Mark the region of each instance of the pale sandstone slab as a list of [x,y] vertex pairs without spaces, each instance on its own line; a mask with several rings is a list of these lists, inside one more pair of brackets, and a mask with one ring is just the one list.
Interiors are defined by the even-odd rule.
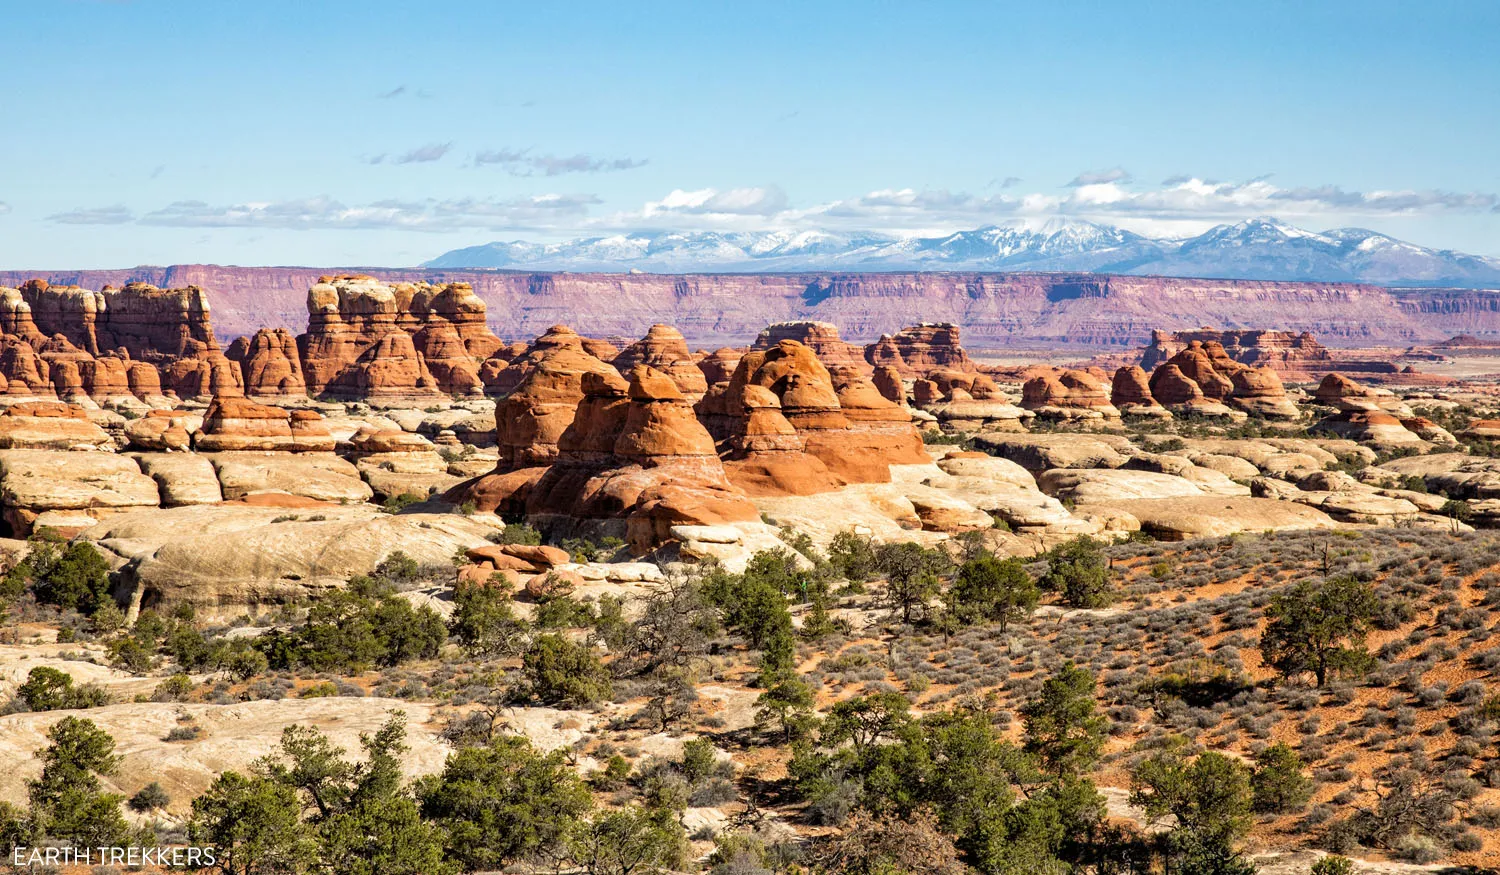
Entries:
[[145,474],[151,477],[158,485],[163,506],[170,507],[198,504],[212,504],[223,500],[220,484],[212,464],[207,458],[189,453],[144,453],[133,456]]
[[1124,500],[1105,503],[1098,506],[1127,513],[1139,520],[1142,530],[1164,540],[1185,540],[1201,537],[1225,536],[1233,533],[1335,528],[1337,523],[1322,511],[1301,504],[1264,498],[1207,496],[1181,496],[1170,498]]
[[234,500],[253,493],[281,492],[321,501],[365,502],[372,497],[372,489],[360,478],[358,469],[352,463],[331,454],[300,454],[246,451],[205,454],[217,473],[225,500]]

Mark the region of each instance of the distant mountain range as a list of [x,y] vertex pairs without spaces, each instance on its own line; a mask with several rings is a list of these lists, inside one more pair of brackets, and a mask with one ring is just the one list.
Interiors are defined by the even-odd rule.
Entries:
[[656,273],[849,271],[1074,271],[1122,274],[1318,282],[1363,282],[1391,286],[1500,287],[1500,259],[1418,246],[1365,229],[1342,228],[1312,233],[1267,216],[1219,226],[1190,238],[1152,238],[1100,223],[1055,220],[1040,226],[1022,225],[992,226],[935,237],[900,237],[887,234],[811,231],[634,233],[553,243],[497,242],[450,251],[422,265],[431,268],[488,268],[547,271],[610,272],[633,270]]

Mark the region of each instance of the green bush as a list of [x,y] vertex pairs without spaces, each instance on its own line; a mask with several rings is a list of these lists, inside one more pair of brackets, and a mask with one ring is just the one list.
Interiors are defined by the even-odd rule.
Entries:
[[111,699],[105,690],[92,684],[76,687],[70,674],[51,667],[41,666],[31,669],[25,682],[17,688],[17,697],[30,711],[37,712],[93,708],[109,704]]
[[60,552],[54,542],[32,538],[32,554],[19,565],[32,581],[32,587],[38,601],[67,609],[73,609],[87,615],[95,613],[106,601],[110,600],[109,565],[103,556],[88,543],[74,542]]
[[1279,814],[1300,810],[1306,806],[1312,795],[1314,785],[1311,779],[1305,775],[1303,763],[1295,750],[1284,743],[1278,743],[1267,748],[1255,757],[1255,767],[1251,777],[1254,809],[1259,812]]
[[154,809],[164,809],[170,802],[170,796],[158,782],[151,782],[130,798],[128,803],[132,810],[139,812],[145,812]]
[[398,495],[387,496],[380,509],[387,514],[396,514],[408,507],[426,501],[426,496],[410,492],[406,492]]
[[490,540],[497,544],[540,545],[542,541],[541,532],[528,524],[520,522],[516,523],[508,523],[503,530],[490,536]]
[[585,706],[613,695],[609,674],[592,649],[585,645],[573,643],[562,637],[548,634],[538,637],[523,656],[523,673],[531,696],[543,704],[554,705]]
[[1059,593],[1064,604],[1077,608],[1102,608],[1112,604],[1116,596],[1112,580],[1113,572],[1099,542],[1087,536],[1082,536],[1056,548],[1047,555],[1048,571],[1041,581],[1042,588]]

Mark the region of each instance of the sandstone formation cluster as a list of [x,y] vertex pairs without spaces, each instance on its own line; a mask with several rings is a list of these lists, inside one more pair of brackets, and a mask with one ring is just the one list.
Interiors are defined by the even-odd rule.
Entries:
[[[786,547],[777,530],[785,525],[821,544],[849,528],[882,539],[940,541],[962,532],[981,532],[1004,553],[1029,554],[1080,534],[1108,537],[1142,529],[1166,538],[1339,523],[1438,524],[1439,498],[1406,488],[1419,475],[1473,501],[1478,521],[1500,520],[1500,470],[1454,452],[1459,440],[1392,392],[1331,373],[1309,391],[1282,385],[1321,349],[1307,338],[1264,331],[1188,339],[1158,337],[1140,367],[1001,367],[978,362],[964,350],[955,324],[920,323],[861,347],[824,322],[773,323],[748,346],[694,349],[675,326],[653,324],[641,337],[601,339],[558,324],[528,342],[505,343],[488,327],[486,306],[466,284],[391,283],[349,275],[319,278],[308,290],[306,332],[264,328],[219,347],[202,290],[132,286],[95,292],[30,283],[0,293],[0,520],[13,538],[42,531],[89,539],[108,552],[135,608],[183,601],[218,608],[293,598],[367,572],[393,549],[436,563],[467,550],[469,579],[505,575],[534,596],[584,581],[643,582],[660,573],[652,563],[575,564],[556,554],[487,541],[507,521],[525,520],[552,539],[618,537],[633,557],[711,558],[741,569],[755,550]],[[1298,436],[1232,440],[1194,437],[1173,447],[1124,436],[1124,430],[1222,429],[1252,418],[1262,430],[1293,429]],[[1343,458],[1440,450],[1454,462],[1415,476],[1392,464],[1355,477],[1328,469]],[[1467,441],[1500,436],[1500,424],[1479,420],[1462,433]]]

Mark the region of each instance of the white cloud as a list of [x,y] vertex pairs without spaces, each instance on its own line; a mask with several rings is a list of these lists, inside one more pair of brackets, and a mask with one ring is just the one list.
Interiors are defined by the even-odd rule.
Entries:
[[1154,188],[1138,188],[1119,181],[1100,181],[1071,185],[1065,193],[1000,194],[987,196],[943,190],[886,189],[797,212],[796,220],[828,219],[857,223],[886,223],[896,228],[906,223],[968,225],[1011,218],[1063,216],[1106,220],[1197,221],[1235,220],[1262,214],[1334,219],[1367,216],[1424,215],[1500,211],[1500,197],[1490,193],[1423,190],[1352,192],[1331,185],[1312,188],[1281,188],[1262,177],[1242,183],[1211,182],[1195,177],[1176,178]]
[[788,197],[777,185],[720,190],[708,188],[691,191],[676,189],[658,201],[647,202],[640,213],[646,219],[675,215],[708,216],[750,216],[771,217],[788,209]]
[[249,227],[302,230],[378,230],[447,231],[471,228],[498,230],[548,230],[565,221],[577,224],[587,217],[589,207],[600,201],[592,194],[547,194],[506,200],[466,198],[459,199],[406,201],[388,200],[349,206],[326,196],[288,201],[215,206],[199,201],[180,201],[141,217],[141,224],[178,227]]
[[627,170],[644,166],[648,161],[629,158],[609,159],[596,157],[581,153],[571,156],[558,156],[547,154],[534,155],[528,150],[501,149],[479,152],[473,158],[475,166],[500,165],[513,176],[530,176],[534,175],[555,176],[570,173],[595,173]]
[[1066,185],[1072,187],[1092,186],[1104,183],[1131,182],[1133,178],[1129,172],[1120,167],[1097,171],[1088,171],[1081,173]]
[[390,163],[395,164],[428,163],[437,161],[444,157],[452,148],[452,142],[445,143],[433,143],[418,147],[394,157],[390,157],[384,153],[367,159],[367,163],[374,164]]
[[122,204],[104,207],[88,209],[78,209],[48,216],[49,221],[64,224],[89,225],[112,225],[129,223],[134,218],[133,213]]
[[0,215],[6,214],[10,212],[11,208],[7,202],[0,201]]

